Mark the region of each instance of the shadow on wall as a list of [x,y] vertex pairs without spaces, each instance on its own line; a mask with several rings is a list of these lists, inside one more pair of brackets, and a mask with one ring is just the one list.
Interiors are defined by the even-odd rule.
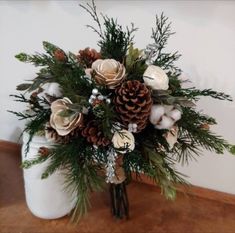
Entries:
[[21,136],[23,132],[21,128],[20,127],[16,127],[12,132],[10,136],[10,141],[16,142],[17,143],[22,144],[22,138]]

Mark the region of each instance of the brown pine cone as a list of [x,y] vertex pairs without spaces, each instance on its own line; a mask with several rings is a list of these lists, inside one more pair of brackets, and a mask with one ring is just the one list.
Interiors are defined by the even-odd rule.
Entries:
[[44,147],[40,147],[38,151],[38,153],[42,156],[48,156],[50,152],[49,149],[50,148]]
[[56,143],[63,144],[67,144],[71,142],[71,140],[75,138],[80,136],[81,134],[80,126],[76,128],[67,135],[63,136],[59,135],[54,128],[53,128],[48,124],[46,127],[45,131],[45,135],[47,139]]
[[91,68],[92,63],[98,59],[102,58],[101,57],[100,53],[98,53],[95,49],[91,49],[88,47],[83,50],[80,50],[78,56],[77,54],[77,58],[79,62],[80,63],[87,68]]
[[96,123],[95,121],[90,121],[82,131],[82,136],[86,138],[88,142],[93,144],[97,146],[108,146],[106,145],[110,144],[110,140],[106,137],[104,135],[102,131]]
[[116,95],[114,99],[114,102],[116,110],[119,114],[122,122],[128,128],[128,124],[132,123],[137,125],[137,131],[135,132],[139,132],[144,129],[147,123],[148,123],[148,119],[150,114],[152,103],[151,94],[148,88],[142,83],[136,80],[132,80],[134,81],[128,81],[124,83],[118,88],[115,90]]
[[62,62],[66,62],[67,61],[67,57],[64,51],[60,49],[58,49],[54,51],[54,56],[56,60]]

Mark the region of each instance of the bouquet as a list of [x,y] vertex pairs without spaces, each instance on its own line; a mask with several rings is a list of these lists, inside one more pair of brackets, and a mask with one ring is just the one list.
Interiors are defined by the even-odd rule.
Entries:
[[133,178],[138,179],[143,174],[150,178],[160,186],[163,194],[169,199],[174,199],[176,195],[176,184],[187,184],[183,176],[173,167],[177,163],[186,163],[192,158],[200,154],[202,148],[221,154],[227,149],[234,154],[234,147],[221,137],[210,131],[210,126],[216,124],[215,119],[196,110],[196,103],[200,96],[209,96],[216,99],[231,101],[231,97],[223,93],[209,89],[199,90],[194,87],[184,89],[181,77],[182,70],[175,63],[180,57],[179,52],[169,53],[164,51],[168,40],[173,33],[167,17],[162,14],[156,17],[156,23],[152,31],[152,42],[143,49],[134,48],[134,34],[137,29],[133,26],[124,28],[114,19],[97,13],[96,6],[92,0],[92,4],[81,5],[91,16],[97,26],[88,25],[99,37],[98,45],[99,51],[88,47],[80,50],[77,54],[65,51],[49,42],[42,42],[46,53],[30,55],[22,53],[15,56],[21,62],[31,63],[40,68],[35,78],[30,81],[17,86],[17,90],[24,91],[24,94],[12,95],[16,100],[27,104],[27,109],[22,112],[11,111],[21,119],[27,119],[24,131],[28,132],[29,140],[26,149],[26,155],[31,140],[34,135],[43,135],[55,145],[51,148],[43,147],[39,149],[37,159],[23,161],[22,167],[27,168],[50,159],[50,164],[42,175],[42,180],[53,174],[57,169],[66,168],[66,186],[77,198],[72,218],[76,220],[86,212],[89,204],[89,196],[90,192],[103,189],[107,182],[110,186],[110,191],[113,213],[117,218],[128,217],[128,200],[126,190],[126,186]]

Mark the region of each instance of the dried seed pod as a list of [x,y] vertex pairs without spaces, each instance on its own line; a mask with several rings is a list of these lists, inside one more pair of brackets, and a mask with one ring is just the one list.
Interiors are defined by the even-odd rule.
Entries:
[[78,56],[77,54],[77,58],[80,64],[81,64],[87,68],[90,68],[93,62],[96,61],[96,60],[101,58],[101,57],[100,53],[95,50],[96,49],[91,49],[88,47],[83,50],[80,50]]

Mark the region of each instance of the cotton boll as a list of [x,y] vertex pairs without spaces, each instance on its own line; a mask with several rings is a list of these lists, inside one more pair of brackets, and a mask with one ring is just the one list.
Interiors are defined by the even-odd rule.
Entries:
[[181,119],[181,113],[178,109],[174,109],[168,113],[167,116],[171,117],[171,118],[175,120],[173,121],[179,121],[177,120]]
[[47,87],[45,89],[45,93],[51,96],[58,97],[62,97],[62,92],[61,88],[59,84],[55,82],[51,82],[53,83],[48,83]]
[[157,124],[160,119],[164,114],[165,111],[163,106],[161,105],[153,105],[151,109],[150,115],[149,119],[152,124],[155,125]]
[[174,108],[174,106],[172,105],[164,105],[165,114],[168,115],[168,113],[172,111]]
[[155,124],[155,128],[160,129],[170,129],[174,124],[174,122],[171,118],[164,115],[161,120],[156,126]]

